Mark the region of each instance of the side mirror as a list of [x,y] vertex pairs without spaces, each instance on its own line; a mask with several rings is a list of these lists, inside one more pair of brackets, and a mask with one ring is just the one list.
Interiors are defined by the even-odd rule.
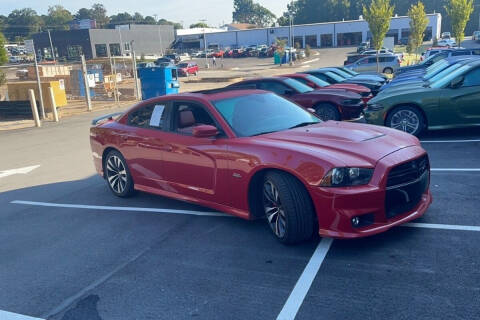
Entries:
[[193,128],[193,136],[199,138],[209,138],[217,136],[219,132],[217,128],[215,126],[209,125],[200,125]]
[[449,87],[453,89],[459,88],[463,83],[464,79],[463,75],[458,77],[454,78],[450,83]]

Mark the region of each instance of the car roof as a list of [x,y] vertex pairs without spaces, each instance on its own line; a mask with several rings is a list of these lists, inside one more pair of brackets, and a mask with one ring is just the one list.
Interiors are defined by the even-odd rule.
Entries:
[[254,94],[265,94],[270,92],[261,90],[251,89],[236,89],[228,87],[223,88],[206,90],[188,93],[184,93],[175,95],[169,95],[169,97],[177,98],[188,97],[194,97],[203,98],[210,101],[214,101],[219,100]]

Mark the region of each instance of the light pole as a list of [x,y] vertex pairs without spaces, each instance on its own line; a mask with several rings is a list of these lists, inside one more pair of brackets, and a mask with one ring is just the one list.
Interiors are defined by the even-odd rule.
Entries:
[[[205,68],[208,69],[209,67],[207,55],[207,48],[206,33],[205,26],[203,28],[203,36],[204,44],[205,62]],[[201,19],[203,20],[199,20],[205,24],[207,20],[205,19]]]
[[292,47],[294,46],[294,42],[293,27],[293,17],[291,13],[289,13],[289,52],[289,64],[292,65],[293,63]]
[[51,50],[52,56],[53,61],[56,63],[56,57],[53,45],[51,36],[50,29],[47,29],[48,34],[50,43]]

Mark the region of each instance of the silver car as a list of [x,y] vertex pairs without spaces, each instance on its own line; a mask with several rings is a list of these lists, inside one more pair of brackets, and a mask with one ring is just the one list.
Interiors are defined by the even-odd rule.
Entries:
[[[378,57],[378,70],[383,73],[388,74],[393,74],[400,66],[400,61],[398,57],[394,55],[388,54],[379,54]],[[377,71],[377,56],[369,56],[360,59],[353,63],[344,67],[360,73],[373,72]]]

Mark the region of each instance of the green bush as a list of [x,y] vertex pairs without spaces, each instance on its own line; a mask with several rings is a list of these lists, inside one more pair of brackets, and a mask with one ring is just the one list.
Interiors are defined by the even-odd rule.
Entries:
[[310,45],[307,44],[305,48],[305,55],[306,57],[310,57],[311,53],[311,49]]

